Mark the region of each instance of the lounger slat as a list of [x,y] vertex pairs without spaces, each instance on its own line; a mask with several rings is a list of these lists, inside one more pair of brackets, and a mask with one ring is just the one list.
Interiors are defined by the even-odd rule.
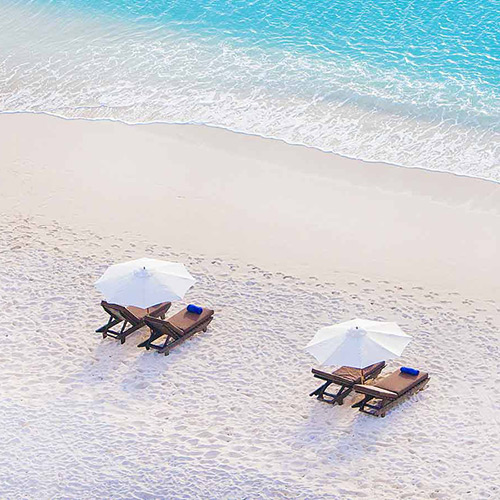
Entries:
[[[346,367],[342,367],[331,373],[312,368],[312,372],[315,377],[326,381],[314,391],[310,393],[310,397],[315,396],[320,400],[332,404],[337,404],[342,405],[344,400],[352,391],[355,384],[361,382],[361,369]],[[385,362],[381,362],[369,366],[363,369],[363,376],[365,380],[375,379],[385,367]],[[335,384],[340,386],[339,390],[335,395],[326,391],[331,384]]]
[[361,385],[357,384],[353,387],[355,391],[365,396],[351,407],[360,409],[358,410],[371,415],[384,417],[387,411],[417,392],[424,389],[428,383],[429,377],[427,373],[421,372],[416,376],[403,373],[397,370],[382,380],[372,385]]
[[419,384],[423,380],[428,377],[428,374],[424,372],[420,372],[417,376],[410,375],[397,370],[388,376],[382,379],[376,384],[379,388],[394,392],[400,395],[406,392],[413,386]]
[[[138,345],[138,347],[143,347],[148,350],[153,349],[163,354],[168,355],[171,348],[172,348],[183,342],[196,333],[200,331],[205,331],[213,318],[214,311],[210,309],[203,309],[203,312],[199,315],[191,313],[184,309],[166,321],[148,316],[144,318],[145,323],[151,330],[150,337]],[[165,341],[160,344],[153,343],[165,335],[166,337]]]

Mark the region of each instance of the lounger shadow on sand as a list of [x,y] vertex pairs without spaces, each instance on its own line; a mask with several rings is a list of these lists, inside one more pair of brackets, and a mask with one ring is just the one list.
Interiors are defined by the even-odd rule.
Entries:
[[359,411],[376,416],[384,417],[387,411],[417,392],[424,389],[430,379],[427,372],[420,372],[416,375],[411,375],[397,370],[379,381],[377,381],[372,385],[355,385],[354,389],[356,392],[364,395],[363,399],[353,405],[352,408],[359,408]]
[[[349,395],[353,389],[354,385],[361,383],[361,369],[353,368],[344,366],[331,373],[326,372],[315,369],[312,369],[312,372],[316,378],[324,380],[323,384],[310,394],[310,396],[317,396],[317,399],[328,403],[342,405],[345,397]],[[369,366],[363,369],[363,376],[364,380],[368,380],[376,378],[385,366],[385,362],[380,362]],[[335,395],[325,391],[331,384],[335,384],[341,387]]]
[[[184,309],[165,321],[151,316],[146,316],[144,319],[145,324],[152,330],[149,338],[137,346],[148,349],[154,349],[163,354],[168,355],[171,349],[189,338],[196,333],[202,331],[206,331],[208,326],[213,319],[214,311],[210,309],[203,308],[201,314],[192,313]],[[165,335],[165,340],[159,344],[153,343]]]
[[[104,325],[95,331],[102,334],[103,338],[110,337],[115,338],[120,340],[123,345],[127,336],[146,325],[143,318],[148,315],[151,317],[160,317],[164,318],[166,313],[171,306],[170,302],[161,303],[151,307],[147,310],[134,307],[126,307],[116,304],[112,304],[102,300],[101,305],[110,316],[108,322]],[[123,323],[119,332],[111,329],[120,324]]]

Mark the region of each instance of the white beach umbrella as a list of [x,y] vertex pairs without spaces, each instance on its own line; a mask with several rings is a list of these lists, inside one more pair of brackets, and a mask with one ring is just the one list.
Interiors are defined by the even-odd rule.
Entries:
[[187,270],[183,264],[170,262],[147,258],[143,258],[110,266],[95,284],[96,288],[101,291],[109,302],[127,306],[134,306],[142,308],[147,308],[158,303],[179,300],[183,298],[185,294],[196,281]]
[[361,369],[375,363],[388,360],[400,356],[411,339],[409,335],[405,334],[395,322],[382,322],[358,319],[348,321],[320,329],[308,344],[305,349],[317,359],[322,365],[342,365]]

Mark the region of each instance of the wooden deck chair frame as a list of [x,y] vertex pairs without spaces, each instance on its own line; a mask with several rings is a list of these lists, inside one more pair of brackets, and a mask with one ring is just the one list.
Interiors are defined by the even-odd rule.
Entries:
[[[180,344],[195,334],[201,331],[206,332],[208,326],[213,319],[213,314],[206,319],[206,320],[187,332],[184,332],[167,321],[169,320],[162,320],[149,316],[144,317],[145,324],[151,329],[150,337],[146,340],[138,345],[138,347],[144,347],[148,350],[153,349],[157,351],[161,354],[168,355],[172,348]],[[152,343],[165,335],[166,337],[164,342],[160,344],[156,344]]]
[[[418,392],[424,389],[431,378],[427,376],[427,377],[417,384],[395,398],[393,397],[395,393],[391,393],[375,386],[367,386],[372,394],[367,394],[362,391],[363,386],[354,387],[355,391],[364,394],[363,399],[352,405],[352,408],[359,408],[359,411],[377,417],[385,417],[387,412],[394,407]],[[369,403],[374,400],[378,402],[374,404]]]
[[[126,342],[126,337],[144,326],[145,326],[144,319],[138,317],[125,307],[117,304],[112,304],[102,300],[101,305],[105,311],[109,314],[109,319],[107,323],[95,331],[102,334],[103,338],[110,337],[118,339],[122,344]],[[150,307],[152,310],[149,314],[153,317],[158,317],[165,318],[165,314],[171,306],[171,302],[167,302]],[[111,329],[119,324],[122,323],[120,331]]]
[[[311,397],[316,396],[318,400],[334,405],[336,404],[343,405],[345,399],[352,391],[357,381],[351,381],[337,375],[312,368],[312,372],[316,378],[324,380],[323,384],[308,395]],[[386,365],[384,361],[373,371],[367,374],[364,378],[365,382],[367,380],[374,379],[379,375]],[[333,384],[339,385],[340,389],[334,394],[326,391]]]

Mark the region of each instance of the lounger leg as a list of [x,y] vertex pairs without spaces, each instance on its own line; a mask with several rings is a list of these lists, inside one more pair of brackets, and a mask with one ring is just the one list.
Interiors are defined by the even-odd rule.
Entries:
[[321,399],[322,395],[327,388],[334,382],[331,381],[327,381],[319,387],[314,391],[309,394],[310,397],[317,395],[318,399]]
[[139,348],[145,347],[148,351],[149,349],[149,343],[151,340],[151,335],[149,338],[142,342],[137,345],[138,349]]
[[332,404],[336,404],[343,405],[343,401],[346,396],[352,391],[352,387],[348,386],[342,385],[338,392],[335,394],[324,392],[324,395],[331,397],[332,399],[331,401],[321,398],[323,400],[328,403]]
[[[352,390],[352,387],[344,385],[341,386],[338,392],[334,394],[326,392],[326,390],[334,381],[327,381],[321,386],[310,394],[310,396],[317,395],[317,399],[333,405],[336,404],[343,405],[344,399],[349,395]],[[325,395],[331,398],[331,400],[325,399]]]
[[125,337],[122,336],[125,330],[126,324],[127,326],[127,321],[124,321],[124,322],[120,331],[117,337],[118,338],[120,339],[121,343],[121,344],[125,343]]
[[158,353],[168,355],[171,348],[172,348],[182,343],[188,339],[196,333],[202,329],[199,330],[195,330],[189,333],[175,339],[175,340],[171,341],[169,340],[175,338],[169,336],[162,346],[158,349]]
[[346,386],[342,386],[341,388],[335,397],[334,402],[337,402],[338,405],[343,405],[345,397],[347,397],[350,393],[352,391],[352,387]]
[[96,330],[96,333],[102,333],[104,338],[108,337],[107,336],[107,331],[121,322],[122,320],[117,319],[113,319],[113,318],[111,315],[107,323],[101,327]]
[[139,324],[132,326],[126,330],[122,327],[122,331],[118,334],[117,338],[119,338],[121,342],[121,344],[124,344],[127,336],[139,329],[145,325]]
[[147,349],[148,350],[150,350],[150,344],[162,336],[154,333],[155,332],[150,332],[150,337],[144,341],[139,344],[138,345],[137,347],[141,348],[143,347]]
[[167,335],[167,337],[163,344],[158,348],[158,352],[161,354],[164,354],[165,356],[169,355],[169,344],[171,338],[173,338],[169,335]]
[[362,400],[356,403],[351,406],[353,408],[359,408],[361,412],[362,410],[363,412],[364,407],[366,404],[367,403],[375,397],[367,395],[362,399]]

